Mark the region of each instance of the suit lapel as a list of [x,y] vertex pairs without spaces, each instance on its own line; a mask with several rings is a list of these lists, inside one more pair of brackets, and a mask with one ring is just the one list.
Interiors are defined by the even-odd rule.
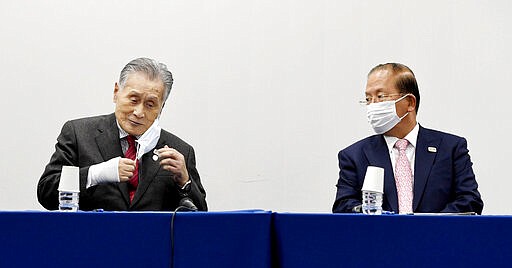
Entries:
[[[142,156],[140,168],[141,168],[139,176],[139,183],[131,205],[132,207],[137,204],[137,202],[141,199],[148,188],[153,181],[157,173],[161,169],[159,161],[152,161],[153,149]],[[155,148],[162,148],[167,142],[162,140],[162,134],[160,140],[159,140]]]
[[[98,147],[102,156],[104,161],[106,161],[119,156],[123,156],[122,149],[120,144],[119,135],[119,130],[117,126],[115,118],[115,114],[110,114],[107,118],[98,128],[98,134],[95,139]],[[119,189],[122,195],[125,202],[129,203],[129,199],[128,188],[127,183],[118,183]]]
[[415,157],[414,181],[413,210],[416,210],[422,197],[427,182],[434,162],[437,155],[437,150],[439,150],[439,144],[441,143],[441,139],[428,135],[427,130],[420,126],[418,136]]
[[114,115],[112,113],[98,128],[98,134],[95,139],[104,161],[106,161],[115,157],[123,155],[121,147],[119,140],[119,130],[116,123]]
[[389,154],[388,148],[384,139],[382,135],[374,136],[375,137],[364,150],[368,160],[369,166],[375,166],[384,168],[384,194],[388,203],[388,207],[389,207],[394,211],[398,211],[397,193],[395,184],[394,175]]

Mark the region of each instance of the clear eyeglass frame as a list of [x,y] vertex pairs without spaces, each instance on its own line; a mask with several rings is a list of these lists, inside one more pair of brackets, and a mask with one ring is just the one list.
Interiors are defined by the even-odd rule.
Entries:
[[394,97],[399,96],[403,96],[406,94],[402,93],[394,93],[392,94],[384,94],[378,95],[375,97],[367,97],[364,99],[357,102],[362,105],[368,105],[372,103],[376,103],[393,100]]

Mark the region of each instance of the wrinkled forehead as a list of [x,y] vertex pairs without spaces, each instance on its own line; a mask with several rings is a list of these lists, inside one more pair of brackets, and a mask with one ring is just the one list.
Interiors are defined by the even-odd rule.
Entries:
[[136,72],[138,73],[133,73],[128,75],[125,80],[124,85],[120,85],[122,89],[141,94],[147,93],[151,94],[155,94],[161,99],[163,99],[164,91],[164,84],[161,78],[156,78],[152,79],[145,74],[141,72]]

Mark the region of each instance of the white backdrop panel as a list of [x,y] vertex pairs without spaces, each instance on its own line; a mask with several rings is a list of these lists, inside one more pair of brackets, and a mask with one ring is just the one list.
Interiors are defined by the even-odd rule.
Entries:
[[484,214],[512,214],[506,192],[512,185],[508,169],[512,146],[508,141],[512,128],[507,86],[511,85],[511,1],[348,1],[326,0],[279,1],[261,0],[187,1],[71,1],[57,0],[39,1],[1,0],[0,5],[0,68],[2,127],[0,134],[3,155],[1,163],[0,210],[42,209],[36,198],[37,181],[49,159],[62,124],[69,119],[113,112],[112,91],[120,70],[130,59],[145,56],[167,63],[175,77],[175,85],[162,117],[162,126],[191,143],[196,149],[198,168],[203,180],[211,210],[259,208],[277,211],[329,212],[333,203],[338,175],[337,154],[339,150],[372,133],[366,121],[364,108],[357,104],[364,91],[366,74],[376,63],[401,62],[411,67],[417,76],[422,97],[418,120],[423,125],[466,137],[485,204]]

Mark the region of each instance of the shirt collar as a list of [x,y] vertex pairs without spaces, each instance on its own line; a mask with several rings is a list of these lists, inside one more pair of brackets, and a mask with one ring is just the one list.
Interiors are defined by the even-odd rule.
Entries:
[[[415,126],[404,138],[414,147],[412,148],[416,148],[417,139],[419,130],[419,125],[417,122]],[[391,152],[395,144],[399,139],[399,138],[391,136],[384,135],[384,138],[386,142],[389,152]]]

